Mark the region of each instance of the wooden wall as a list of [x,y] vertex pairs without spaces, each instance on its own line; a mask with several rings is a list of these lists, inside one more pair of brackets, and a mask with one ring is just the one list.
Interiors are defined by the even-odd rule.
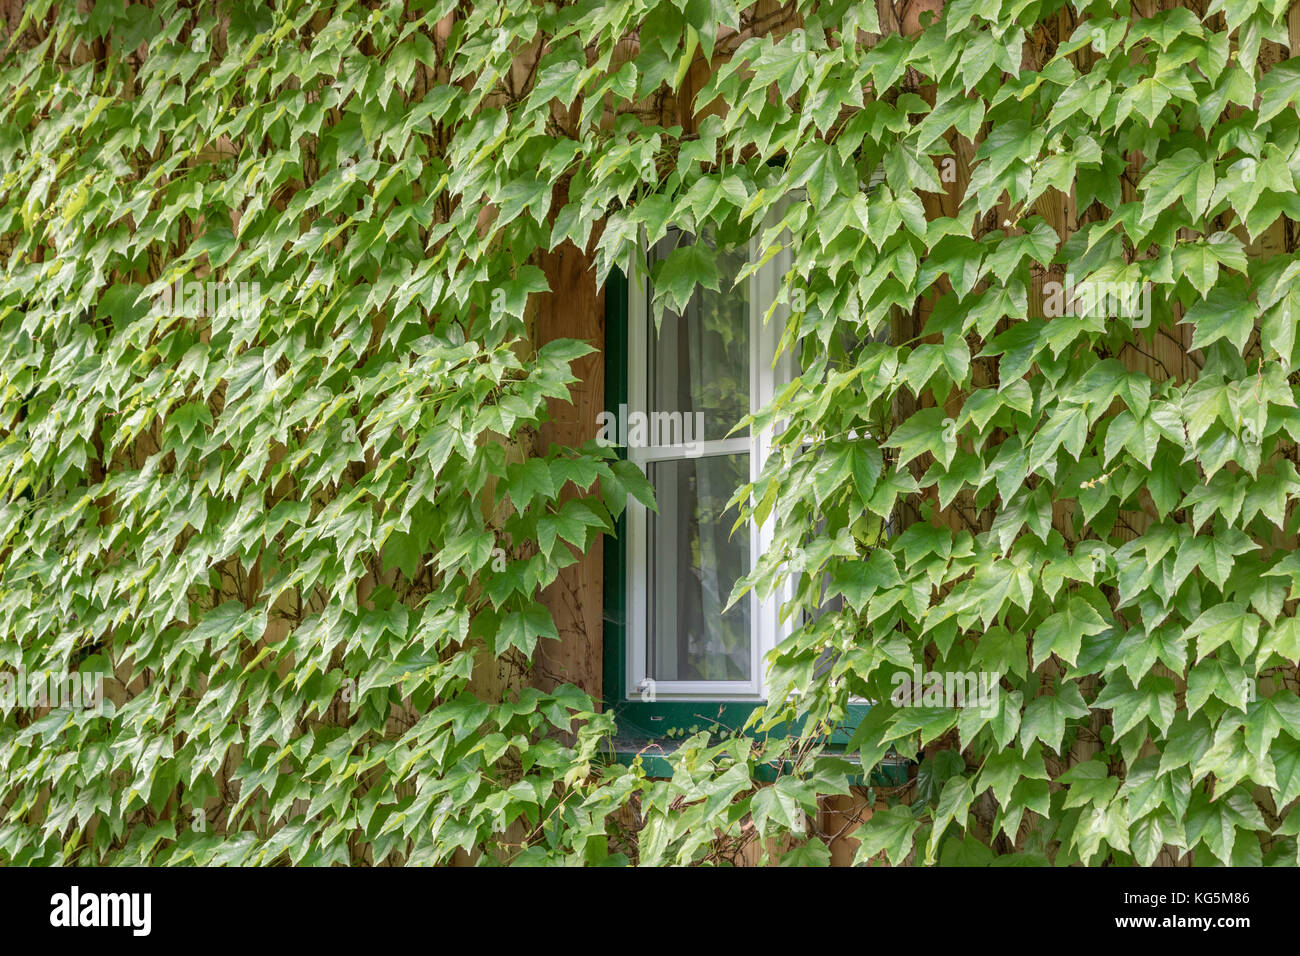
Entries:
[[[554,252],[543,255],[541,265],[553,291],[540,297],[535,329],[538,347],[556,338],[575,338],[591,343],[597,350],[572,364],[581,381],[571,389],[572,403],[549,400],[551,419],[541,430],[539,445],[543,453],[551,444],[578,447],[597,436],[597,416],[604,408],[604,292],[597,287],[592,262],[568,240]],[[603,539],[598,538],[577,563],[561,570],[557,579],[544,591],[541,600],[553,614],[561,641],[540,641],[535,657],[532,683],[547,690],[559,683],[573,683],[599,700],[602,690]]]

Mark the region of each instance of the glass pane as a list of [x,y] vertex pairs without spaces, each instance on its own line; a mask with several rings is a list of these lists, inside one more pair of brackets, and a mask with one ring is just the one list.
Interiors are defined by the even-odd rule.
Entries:
[[[658,329],[653,321],[648,324],[648,366],[650,429],[649,444],[664,445],[722,439],[749,411],[749,281],[732,290],[731,285],[748,260],[744,251],[719,252],[715,249],[721,292],[698,288],[682,315],[666,312]],[[665,258],[680,245],[700,241],[713,245],[709,238],[700,239],[672,229],[651,251],[650,264]],[[685,438],[673,438],[674,430]],[[668,413],[656,419],[654,413]]]
[[748,454],[738,454],[656,462],[647,467],[659,507],[659,514],[650,513],[648,524],[650,580],[647,660],[650,676],[657,680],[710,681],[747,681],[752,677],[750,600],[746,597],[723,614],[734,583],[750,569],[749,529],[745,525],[730,534],[736,513],[723,511],[734,490],[749,481]]

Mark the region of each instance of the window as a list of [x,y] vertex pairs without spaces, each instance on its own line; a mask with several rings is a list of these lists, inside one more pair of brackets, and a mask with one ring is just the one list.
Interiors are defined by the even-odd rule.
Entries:
[[[628,688],[660,698],[689,697],[762,699],[762,657],[777,641],[777,600],[760,601],[752,593],[724,612],[734,584],[754,565],[765,544],[762,529],[742,526],[732,532],[737,512],[726,507],[736,489],[759,475],[769,435],[731,432],[742,419],[770,399],[779,371],[772,368],[781,325],[761,321],[780,274],[772,262],[734,289],[730,288],[748,260],[747,251],[715,251],[722,292],[698,289],[681,315],[665,314],[658,329],[649,317],[650,283],[629,298],[628,409],[642,414],[644,441],[628,441],[628,458],[641,466],[655,490],[658,515],[633,501],[629,515],[627,540]],[[710,241],[673,230],[649,252],[650,263],[668,256],[678,245]]]
[[[793,261],[788,251],[780,252],[733,290],[732,281],[751,258],[749,250],[717,249],[711,237],[672,231],[645,253],[644,272],[682,246],[702,241],[718,265],[720,292],[697,289],[681,315],[667,314],[657,329],[651,319],[652,283],[614,271],[605,286],[605,423],[614,420],[620,452],[641,468],[654,486],[658,515],[631,499],[604,551],[604,697],[618,724],[614,752],[623,761],[638,755],[661,773],[671,772],[657,743],[673,731],[688,733],[712,727],[739,729],[765,698],[764,657],[806,619],[779,622],[780,605],[791,598],[790,585],[763,602],[752,592],[724,613],[733,585],[767,549],[771,528],[735,526],[738,513],[725,507],[737,488],[760,475],[773,434],[731,431],[749,412],[760,409],[797,371],[789,355],[773,361],[789,312],[781,305],[763,322]],[[870,707],[866,701],[850,703],[846,720],[831,731],[830,744],[845,745]],[[888,757],[868,775],[875,783],[897,785],[907,779],[906,761]],[[876,336],[856,335],[838,345],[850,357]],[[839,602],[832,598],[821,610],[835,609]],[[778,223],[785,204],[768,219]]]
[[[762,407],[791,373],[789,359],[773,362],[786,317],[781,309],[763,321],[790,261],[783,252],[732,288],[750,257],[748,249],[717,249],[711,236],[673,230],[646,251],[646,279],[634,287],[619,275],[607,287],[607,404],[620,432],[618,443],[651,481],[659,508],[658,515],[632,499],[621,521],[617,541],[607,550],[605,679],[609,704],[648,733],[714,721],[738,727],[754,705],[764,699],[763,658],[790,629],[777,621],[781,594],[762,600],[752,591],[724,612],[735,582],[749,572],[768,542],[767,528],[735,524],[739,513],[727,505],[736,490],[758,476],[771,441],[770,431],[733,430],[746,415]],[[698,288],[681,315],[666,311],[658,328],[652,320],[650,268],[675,250],[694,243],[705,243],[718,268],[720,292]]]

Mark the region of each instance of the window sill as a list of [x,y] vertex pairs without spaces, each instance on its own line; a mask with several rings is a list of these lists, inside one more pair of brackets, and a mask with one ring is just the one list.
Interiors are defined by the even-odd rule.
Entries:
[[[618,730],[610,745],[610,755],[619,763],[630,766],[638,756],[651,777],[669,777],[672,773],[669,758],[680,746],[684,739],[701,731],[739,730],[762,701],[658,701],[654,703],[631,700],[609,706],[614,712]],[[861,774],[853,783],[895,787],[907,781],[909,760],[890,754],[869,774]],[[829,743],[832,752],[843,748],[869,709],[870,704],[850,704],[848,719],[832,733]],[[850,762],[858,764],[858,755],[854,753],[842,755]],[[775,735],[783,734],[783,728],[777,727],[767,733]],[[772,768],[765,768],[774,779],[775,773]]]
[[[650,778],[668,778],[672,776],[671,755],[682,745],[679,740],[619,734],[610,741],[609,755],[619,764],[630,767],[638,758]],[[859,767],[858,773],[850,775],[849,783],[856,786],[901,786],[907,782],[910,761],[892,754],[888,755],[868,773],[861,772],[858,754],[842,754],[846,761]],[[775,767],[759,766],[756,778],[767,783],[776,778]]]

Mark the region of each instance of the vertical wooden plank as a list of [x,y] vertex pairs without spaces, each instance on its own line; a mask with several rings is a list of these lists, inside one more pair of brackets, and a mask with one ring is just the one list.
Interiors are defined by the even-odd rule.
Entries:
[[[553,444],[579,448],[598,434],[597,417],[604,407],[604,294],[597,287],[592,263],[567,240],[559,249],[542,255],[541,265],[552,291],[539,296],[534,339],[538,347],[559,338],[575,338],[592,344],[598,350],[573,362],[572,368],[579,380],[571,388],[572,402],[548,399],[550,419],[540,430],[537,452],[544,453]],[[547,690],[561,683],[573,683],[598,699],[602,692],[602,639],[603,539],[599,537],[577,563],[561,570],[558,577],[541,595],[541,601],[553,614],[560,640],[539,642],[529,683]],[[564,490],[565,500],[580,493],[571,486]]]

